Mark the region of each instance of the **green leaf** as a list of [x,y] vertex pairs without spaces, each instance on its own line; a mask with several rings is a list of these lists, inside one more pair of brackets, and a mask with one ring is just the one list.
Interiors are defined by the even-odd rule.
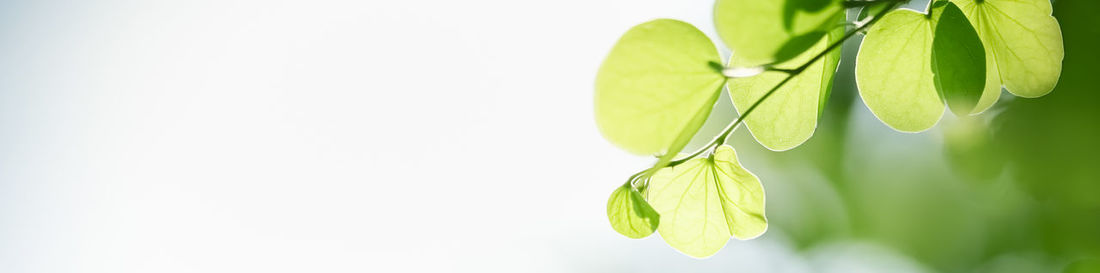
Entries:
[[659,215],[645,200],[640,193],[636,191],[628,184],[624,184],[613,192],[608,201],[607,206],[607,214],[612,227],[619,233],[630,238],[637,239],[646,237],[653,233],[657,228],[659,224]]
[[601,132],[609,141],[630,152],[643,155],[677,154],[703,124],[719,95],[726,79],[715,66],[720,66],[721,60],[712,42],[699,30],[685,22],[668,19],[658,19],[633,27],[619,40],[603,63],[597,75],[595,100],[596,120]]
[[987,63],[996,64],[997,73],[989,73],[990,77],[989,81],[999,80],[998,88],[988,87],[985,92],[999,92],[1001,83],[1010,93],[1023,97],[1040,97],[1052,91],[1060,77],[1064,55],[1062,35],[1058,22],[1051,14],[1052,8],[1049,0],[950,0],[959,7],[975,27],[987,50],[987,56],[992,57]]
[[[830,90],[838,62],[840,50],[835,50],[807,67],[804,71],[793,78],[759,105],[755,112],[744,121],[757,142],[769,149],[779,151],[787,150],[798,146],[810,138],[814,133],[819,115]],[[743,114],[747,109],[775,86],[789,76],[787,72],[768,71],[752,77],[731,79],[728,84],[731,99],[739,114]],[[795,69],[810,60],[841,37],[829,34],[807,51],[795,58],[776,65],[777,69]],[[735,54],[731,61],[732,66],[742,66],[746,61]],[[844,28],[838,28],[842,34]]]
[[767,229],[767,221],[764,214],[765,197],[763,188],[758,178],[741,166],[732,147],[724,145],[717,148],[709,158],[696,158],[674,167],[661,169],[652,176],[649,183],[649,202],[663,218],[658,230],[664,240],[672,247],[690,256],[702,258],[713,255],[724,246],[731,236],[744,240],[754,238],[762,234]]
[[714,12],[716,31],[728,47],[744,61],[745,66],[755,66],[783,62],[795,57],[816,44],[826,34],[827,30],[837,26],[833,24],[833,18],[839,14],[843,14],[844,9],[840,0],[717,0]]
[[890,11],[872,27],[864,39],[856,59],[855,72],[857,84],[861,98],[875,116],[893,129],[904,132],[917,132],[925,130],[935,125],[943,115],[945,107],[936,90],[930,63],[933,37],[931,22],[925,14],[905,9]]
[[985,52],[982,43],[973,27],[962,12],[955,4],[944,1],[945,5],[937,12],[932,50],[932,68],[935,86],[946,101],[951,110],[958,116],[965,116],[973,112],[978,104],[984,90],[986,78],[986,67]]

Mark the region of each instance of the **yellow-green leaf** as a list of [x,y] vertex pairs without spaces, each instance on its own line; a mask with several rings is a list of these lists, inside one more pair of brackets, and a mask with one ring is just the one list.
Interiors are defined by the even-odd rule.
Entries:
[[609,198],[607,205],[607,214],[612,227],[619,233],[630,238],[638,239],[646,237],[653,233],[657,228],[659,224],[659,215],[645,200],[640,193],[634,190],[628,183],[616,189]]
[[718,97],[726,79],[720,72],[721,60],[712,42],[699,30],[685,22],[668,19],[658,19],[641,24],[632,28],[619,40],[601,66],[596,79],[595,109],[596,120],[601,132],[609,141],[630,152],[643,155],[677,154],[702,125]]
[[[769,149],[779,151],[791,149],[803,143],[811,137],[815,130],[820,111],[824,106],[837,67],[839,50],[835,51],[819,59],[776,91],[758,106],[754,113],[747,117],[745,123],[757,142]],[[770,71],[751,77],[731,79],[728,84],[731,99],[738,112],[742,114],[772,88],[787,78],[789,74],[784,72]],[[794,69],[804,64],[838,40],[841,36],[827,35],[807,51],[795,58],[774,66],[783,69]],[[732,66],[742,66],[746,61],[735,54],[731,60]],[[842,17],[837,17],[838,23]]]
[[831,29],[837,26],[832,19],[845,11],[840,0],[718,0],[715,5],[714,14],[716,28],[720,37],[743,62],[744,66],[753,66],[783,62],[795,57],[816,44]]
[[[950,0],[956,3],[975,27],[985,46],[988,55],[994,60],[986,63],[995,64],[998,73],[991,73],[989,81],[999,80],[996,90],[999,94],[1001,83],[1010,93],[1023,97],[1040,97],[1052,91],[1060,77],[1064,55],[1063,41],[1059,24],[1051,14],[1052,8],[1049,0]],[[990,87],[985,92],[993,92],[994,88]]]
[[767,222],[764,211],[765,197],[763,188],[758,178],[741,166],[732,147],[724,145],[717,148],[709,158],[696,158],[674,167],[661,169],[652,176],[649,183],[649,202],[662,217],[662,222],[658,230],[664,240],[672,247],[690,256],[702,258],[713,255],[725,245],[731,236],[744,240],[754,238],[762,234],[767,229]]
[[917,132],[925,130],[935,125],[944,113],[945,105],[937,93],[930,64],[933,35],[931,21],[925,14],[906,9],[899,9],[887,13],[871,28],[863,41],[856,59],[855,76],[860,95],[866,105],[876,117],[895,130],[906,132]]

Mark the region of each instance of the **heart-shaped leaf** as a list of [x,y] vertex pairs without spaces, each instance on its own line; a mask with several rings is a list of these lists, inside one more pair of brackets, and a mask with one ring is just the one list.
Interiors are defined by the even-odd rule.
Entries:
[[975,27],[987,51],[987,57],[993,58],[986,63],[995,64],[996,73],[987,73],[990,82],[998,82],[995,87],[986,88],[986,93],[993,92],[999,93],[1001,83],[1010,93],[1023,97],[1038,97],[1049,93],[1057,83],[1060,77],[1064,55],[1062,35],[1058,22],[1051,14],[1052,8],[1049,0],[950,0],[957,5]]
[[696,158],[676,166],[662,169],[655,173],[650,180],[648,197],[651,205],[663,218],[658,230],[664,240],[672,247],[690,256],[701,257],[711,256],[722,248],[732,236],[738,239],[750,239],[760,235],[767,229],[767,221],[764,213],[765,197],[763,188],[758,178],[741,166],[732,147],[724,145],[717,148],[709,158]]

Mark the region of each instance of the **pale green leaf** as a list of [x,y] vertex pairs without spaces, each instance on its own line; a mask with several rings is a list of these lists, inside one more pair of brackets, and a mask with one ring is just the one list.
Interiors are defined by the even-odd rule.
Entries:
[[[779,151],[791,149],[803,143],[812,136],[815,130],[820,111],[831,87],[838,62],[840,50],[836,50],[818,60],[777,90],[757,107],[754,113],[745,120],[746,125],[756,140],[768,149]],[[731,79],[728,84],[732,102],[741,115],[754,103],[788,76],[786,72],[769,71],[752,77]],[[840,36],[828,35],[807,51],[795,58],[774,66],[783,69],[794,69],[804,64],[824,50]],[[731,61],[733,66],[741,66],[745,61],[735,53]],[[842,33],[844,28],[839,28]]]
[[[975,27],[993,61],[986,62],[996,64],[997,73],[989,74],[998,77],[1000,82],[995,92],[1000,92],[999,86],[1003,85],[1009,92],[1022,97],[1040,97],[1052,91],[1060,77],[1064,55],[1062,35],[1058,22],[1051,14],[1052,8],[1049,0],[950,0],[956,3]],[[993,92],[994,88],[990,87],[985,92]]]
[[930,63],[933,37],[931,22],[924,14],[906,9],[898,9],[888,13],[871,27],[862,44],[856,59],[855,74],[860,95],[866,105],[876,117],[895,130],[906,132],[917,132],[925,130],[935,125],[943,115],[945,106],[936,90]]
[[684,22],[670,19],[658,19],[633,27],[619,40],[605,60],[597,75],[595,100],[596,120],[601,132],[609,141],[630,152],[643,155],[677,154],[701,126],[710,112],[725,82],[725,78],[715,66],[720,67],[721,60],[716,49],[708,37],[693,26]]
[[965,116],[974,111],[982,96],[986,79],[986,69],[985,50],[976,32],[962,12],[955,4],[944,1],[945,5],[936,12],[934,36],[932,51],[932,69],[936,88],[946,101],[950,109],[958,116]]
[[672,247],[690,256],[702,258],[713,255],[725,245],[731,236],[744,240],[754,238],[762,234],[767,229],[767,221],[764,213],[765,197],[763,188],[758,178],[741,166],[732,147],[724,145],[717,148],[709,158],[696,158],[674,167],[662,169],[654,174],[650,180],[648,197],[651,205],[663,218],[658,230],[664,240]]
[[645,200],[640,193],[627,184],[620,187],[615,190],[610,197],[607,204],[607,214],[612,227],[619,233],[630,238],[638,239],[646,237],[653,233],[657,228],[659,224],[659,215]]
[[832,19],[845,11],[840,0],[717,0],[714,10],[715,24],[719,35],[728,47],[743,60],[745,66],[753,66],[783,62],[797,56],[817,43],[831,29],[837,26]]

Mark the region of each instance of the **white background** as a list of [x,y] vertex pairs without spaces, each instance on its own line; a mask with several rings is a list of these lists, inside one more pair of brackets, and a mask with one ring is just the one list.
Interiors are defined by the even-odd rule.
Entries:
[[[367,1],[4,1],[0,7],[0,272],[663,272],[674,271],[805,272],[839,266],[846,260],[795,255],[778,231],[751,242],[734,242],[713,259],[695,260],[677,253],[655,237],[631,241],[614,233],[603,216],[606,197],[624,178],[652,161],[626,154],[600,138],[592,117],[592,85],[598,65],[621,33],[637,23],[664,16],[694,23],[713,38],[710,1]],[[836,246],[859,253],[882,253],[863,245]],[[821,250],[827,257],[848,251]]]

